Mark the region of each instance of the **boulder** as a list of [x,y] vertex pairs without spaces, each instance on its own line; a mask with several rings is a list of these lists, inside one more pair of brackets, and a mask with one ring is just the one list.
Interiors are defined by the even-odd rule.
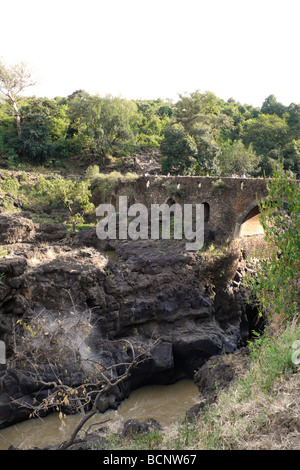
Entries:
[[245,369],[246,365],[246,349],[241,349],[233,354],[231,354],[211,357],[199,370],[195,372],[194,381],[198,388],[201,396],[204,398],[207,403],[213,402],[216,398],[219,392],[228,388],[232,381],[236,379]]
[[128,420],[124,423],[123,432],[123,436],[129,438],[133,438],[138,435],[142,434],[146,434],[154,430],[156,430],[160,431],[162,428],[160,424],[155,420],[151,418],[148,419],[144,421],[140,421],[136,419],[133,418]]
[[33,221],[20,215],[19,213],[15,214],[7,214],[3,213],[5,214],[0,214],[0,244],[11,244],[24,242],[28,242],[33,240],[35,235],[35,227]]
[[0,272],[4,275],[6,280],[12,278],[17,277],[21,275],[25,272],[27,265],[27,263],[26,258],[22,257],[16,257],[12,258],[4,258],[0,259]]
[[39,242],[57,242],[62,240],[66,238],[68,234],[67,226],[63,223],[59,223],[55,224],[46,223],[44,224],[36,224],[36,241]]
[[11,402],[10,396],[6,393],[2,393],[0,396],[0,429],[2,424],[5,424],[9,423],[12,415],[12,411]]

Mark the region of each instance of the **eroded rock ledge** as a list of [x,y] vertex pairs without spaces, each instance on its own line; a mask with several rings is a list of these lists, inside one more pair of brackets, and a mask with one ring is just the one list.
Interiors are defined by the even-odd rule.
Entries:
[[[8,252],[0,261],[0,271],[3,275],[0,287],[0,339],[7,345],[8,367],[2,365],[0,397],[0,428],[27,418],[31,411],[28,406],[40,403],[49,393],[44,383],[59,379],[71,386],[77,386],[97,371],[85,365],[86,358],[108,366],[130,361],[130,352],[119,340],[125,339],[135,346],[152,344],[152,357],[133,371],[132,376],[99,402],[99,411],[117,407],[121,400],[128,396],[132,389],[151,383],[169,384],[183,377],[194,378],[194,373],[212,356],[236,351],[248,337],[252,313],[247,310],[245,299],[248,293],[242,288],[243,274],[248,265],[238,242],[220,256],[206,258],[200,253],[185,252],[185,243],[171,240],[129,241],[104,242],[97,239],[94,229],[88,229],[71,238],[62,226],[43,227],[22,219],[13,218],[13,225],[3,213],[0,217],[0,237]],[[40,383],[32,382],[26,363],[15,368],[13,357],[16,328],[37,324],[38,320],[43,327],[45,345],[42,353],[37,334],[30,347],[40,352],[35,361],[44,360],[39,369]],[[69,340],[63,354],[60,370],[53,371],[52,362],[62,349],[55,341],[54,333],[59,327],[62,340]],[[75,354],[81,360],[82,366],[79,371],[72,358]],[[75,411],[66,406],[65,412]]]

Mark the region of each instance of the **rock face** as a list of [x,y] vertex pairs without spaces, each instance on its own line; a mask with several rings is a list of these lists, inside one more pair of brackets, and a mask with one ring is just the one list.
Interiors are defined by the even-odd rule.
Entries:
[[[223,305],[213,281],[214,269],[208,271],[197,254],[185,251],[185,243],[170,240],[146,241],[117,241],[108,243],[98,240],[93,229],[81,232],[73,239],[65,238],[61,226],[57,232],[52,228],[49,232],[51,241],[45,246],[39,246],[34,242],[14,245],[14,256],[1,258],[0,269],[6,277],[0,288],[0,339],[6,342],[9,356],[14,348],[13,339],[16,322],[21,319],[23,325],[43,325],[43,338],[47,340],[42,356],[47,356],[48,365],[57,356],[58,347],[54,342],[54,328],[59,329],[62,338],[69,343],[65,347],[63,368],[67,368],[68,374],[61,379],[73,386],[83,383],[86,377],[93,372],[90,365],[77,370],[72,361],[72,353],[80,356],[82,363],[88,358],[107,367],[130,361],[130,348],[124,347],[123,339],[135,346],[151,347],[151,358],[144,361],[133,372],[130,378],[99,401],[99,411],[105,411],[108,407],[115,408],[134,388],[151,383],[166,384],[171,383],[182,377],[193,377],[195,372],[212,356],[235,351],[242,343],[241,328],[242,312],[237,305],[234,292],[227,289],[234,276],[238,262],[238,254],[231,254],[224,262],[230,274],[218,287],[225,300]],[[26,418],[30,412],[29,404],[40,403],[47,394],[47,387],[32,382],[25,366],[23,370],[5,369],[1,373],[0,399],[4,406],[0,408],[0,428]],[[54,380],[50,367],[40,367],[41,382]],[[35,334],[31,348],[38,347],[40,329],[32,330]],[[46,231],[37,230],[37,238]],[[88,325],[88,334],[83,333]]]

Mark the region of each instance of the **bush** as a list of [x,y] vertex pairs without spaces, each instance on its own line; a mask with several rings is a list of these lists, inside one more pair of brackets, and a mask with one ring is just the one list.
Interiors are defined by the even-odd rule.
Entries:
[[99,177],[99,166],[95,165],[92,165],[88,167],[86,171],[86,178],[89,179],[94,179],[98,177]]
[[94,205],[90,201],[91,193],[89,187],[89,182],[85,181],[78,181],[66,180],[62,178],[55,177],[55,178],[47,180],[43,178],[40,179],[38,187],[39,191],[48,195],[51,200],[60,204],[69,212],[69,222],[72,227],[72,231],[75,232],[76,226],[84,223],[84,215],[89,213],[95,209]]
[[19,182],[15,179],[13,179],[10,175],[6,175],[2,183],[1,184],[1,190],[5,192],[13,193],[14,194],[18,192],[20,186]]
[[253,285],[253,289],[257,296],[259,302],[261,314],[265,313],[271,318],[275,313],[286,318],[298,315],[300,310],[300,288],[299,281],[300,259],[300,198],[299,181],[289,179],[283,169],[276,171],[273,179],[267,181],[268,191],[268,198],[261,203],[261,223],[265,232],[265,239],[269,246],[268,257],[260,259],[260,267]]

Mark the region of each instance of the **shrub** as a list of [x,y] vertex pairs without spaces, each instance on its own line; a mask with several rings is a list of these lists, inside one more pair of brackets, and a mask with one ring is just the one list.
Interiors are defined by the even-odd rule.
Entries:
[[96,165],[92,165],[88,167],[86,171],[86,178],[90,179],[94,179],[98,177],[99,177],[99,166]]

